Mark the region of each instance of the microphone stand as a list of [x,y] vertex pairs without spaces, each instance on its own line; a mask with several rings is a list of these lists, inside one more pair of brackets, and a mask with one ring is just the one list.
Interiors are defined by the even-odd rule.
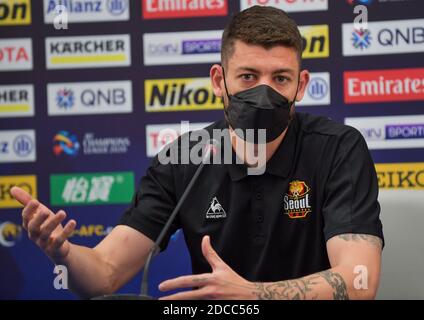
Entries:
[[210,140],[205,148],[206,152],[199,166],[196,170],[188,185],[168,219],[160,234],[151,248],[145,264],[141,285],[141,291],[140,295],[132,294],[117,294],[105,295],[93,298],[92,300],[155,300],[157,299],[148,295],[148,276],[152,260],[160,251],[160,244],[163,240],[177,215],[182,205],[193,187],[199,176],[205,164],[205,160],[210,156],[211,152],[215,154],[218,143],[216,140]]

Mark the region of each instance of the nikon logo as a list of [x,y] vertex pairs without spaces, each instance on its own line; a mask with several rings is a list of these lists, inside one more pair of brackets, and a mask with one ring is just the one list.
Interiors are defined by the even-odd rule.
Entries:
[[299,27],[302,36],[304,47],[302,58],[327,58],[330,56],[329,49],[329,29],[328,25],[314,25],[312,26],[303,26]]
[[403,163],[399,164],[377,164],[376,168],[379,186],[382,189],[407,189],[424,190],[424,163]]
[[10,191],[12,187],[17,186],[23,189],[31,195],[32,197],[37,198],[37,192],[36,175],[29,175],[27,176],[0,176],[0,208],[19,208],[23,206],[13,198]]
[[30,0],[16,0],[12,1],[8,0],[0,0],[0,25],[27,25],[31,24],[31,5]]
[[145,80],[145,104],[147,112],[176,111],[207,110],[211,110],[222,109],[221,99],[218,99],[213,93],[209,78],[187,78],[183,79]]

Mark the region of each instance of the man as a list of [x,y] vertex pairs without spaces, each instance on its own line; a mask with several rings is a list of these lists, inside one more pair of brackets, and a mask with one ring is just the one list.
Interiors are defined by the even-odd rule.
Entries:
[[[256,6],[237,14],[224,31],[222,42],[222,65],[213,65],[210,74],[215,95],[224,99],[225,119],[205,129],[210,132],[229,128],[233,157],[244,159],[245,164],[213,164],[205,166],[201,177],[183,205],[167,237],[160,245],[163,251],[173,231],[182,228],[192,258],[193,274],[166,281],[159,286],[162,291],[184,288],[190,289],[164,298],[171,299],[371,299],[375,297],[379,282],[383,233],[379,218],[378,189],[374,166],[363,138],[355,129],[322,118],[294,112],[294,101],[302,100],[309,78],[308,72],[301,69],[302,39],[296,25],[283,11],[273,8]],[[67,265],[71,289],[83,297],[91,297],[114,292],[132,278],[143,266],[150,249],[197,167],[193,164],[163,164],[156,157],[144,178],[130,208],[125,213],[119,225],[93,249],[72,244],[67,240],[77,224],[73,219],[61,227],[66,215],[62,210],[55,214],[17,187],[12,190],[14,197],[23,204],[23,225],[32,240],[56,263]],[[258,146],[265,146],[266,171],[260,175],[247,175],[249,167],[256,165],[252,155],[258,155]],[[244,134],[249,129],[266,129],[266,141],[250,140]],[[254,144],[254,151],[244,157],[243,150]],[[178,140],[188,139],[187,135]]]

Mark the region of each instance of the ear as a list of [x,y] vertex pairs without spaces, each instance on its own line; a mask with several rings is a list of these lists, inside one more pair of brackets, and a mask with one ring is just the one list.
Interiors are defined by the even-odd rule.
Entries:
[[222,68],[219,64],[215,64],[211,67],[210,71],[210,75],[213,91],[216,97],[223,97],[223,75]]
[[305,94],[307,86],[310,80],[310,74],[308,70],[302,70],[299,77],[300,78],[299,83],[299,87],[298,92],[296,97],[296,101],[301,101],[303,98]]

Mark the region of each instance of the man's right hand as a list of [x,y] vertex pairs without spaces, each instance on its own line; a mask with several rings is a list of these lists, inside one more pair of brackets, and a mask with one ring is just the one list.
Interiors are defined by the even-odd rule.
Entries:
[[11,190],[11,195],[25,207],[22,212],[23,224],[22,222],[23,227],[28,233],[29,238],[34,242],[55,262],[60,261],[66,258],[70,250],[70,244],[67,239],[71,236],[76,226],[75,220],[70,220],[63,228],[62,223],[66,217],[66,214],[62,209],[55,214],[49,209],[35,199],[32,199],[31,195],[22,189],[14,186]]

